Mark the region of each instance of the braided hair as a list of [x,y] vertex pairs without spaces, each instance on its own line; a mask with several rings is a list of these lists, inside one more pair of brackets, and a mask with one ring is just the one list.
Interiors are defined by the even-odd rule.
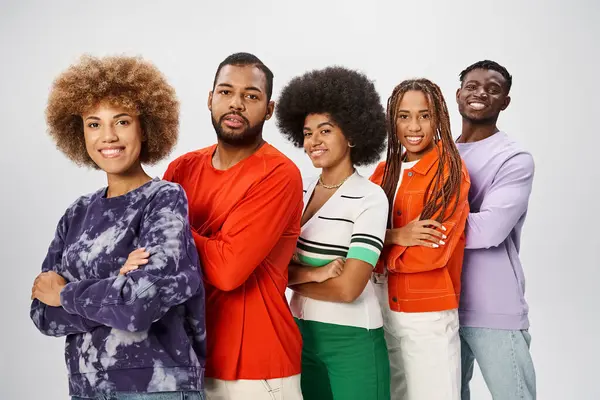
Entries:
[[[435,218],[440,223],[451,217],[456,210],[460,193],[462,161],[451,134],[449,115],[445,101],[440,89],[436,84],[426,79],[410,79],[403,82],[396,86],[388,100],[386,118],[388,137],[388,150],[382,183],[382,187],[388,198],[390,210],[393,208],[396,186],[400,176],[403,149],[396,131],[396,124],[398,107],[405,93],[409,91],[421,91],[428,100],[431,118],[431,123],[434,129],[434,143],[442,142],[441,151],[437,145],[433,151],[438,151],[439,160],[435,177],[429,184],[427,188],[420,220]],[[449,176],[444,180],[446,165]],[[453,204],[449,203],[454,198]]]

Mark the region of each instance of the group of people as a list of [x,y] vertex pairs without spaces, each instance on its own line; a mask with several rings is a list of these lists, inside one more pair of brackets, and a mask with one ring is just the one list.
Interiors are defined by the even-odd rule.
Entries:
[[[535,373],[529,349],[530,340],[524,276],[519,257],[521,229],[525,221],[534,173],[533,156],[497,127],[498,115],[509,106],[512,77],[502,65],[485,59],[462,70],[456,100],[462,119],[462,133],[453,138],[446,101],[439,87],[428,79],[407,79],[394,88],[385,109],[372,81],[362,73],[338,66],[311,71],[289,81],[274,104],[272,71],[253,54],[237,53],[226,58],[218,67],[207,102],[218,143],[174,159],[161,179],[149,176],[142,167],[168,157],[179,133],[179,103],[174,89],[152,63],[137,57],[85,57],[61,74],[51,88],[46,113],[49,132],[60,150],[74,162],[106,172],[108,186],[75,200],[64,212],[32,289],[31,320],[44,335],[66,336],[66,359],[71,399],[134,400],[301,400],[419,400],[470,399],[469,386],[476,360],[494,400],[535,399]],[[304,151],[321,174],[304,185],[300,172],[293,162],[262,138],[263,124],[275,115],[280,133]],[[387,147],[387,154],[370,177],[362,176],[355,167],[378,163]],[[289,303],[286,297],[287,287],[294,292]]]

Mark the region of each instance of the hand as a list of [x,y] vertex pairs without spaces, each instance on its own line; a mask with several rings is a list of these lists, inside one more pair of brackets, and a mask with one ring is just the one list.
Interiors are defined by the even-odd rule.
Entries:
[[315,268],[313,274],[314,282],[321,283],[329,279],[337,277],[341,275],[343,271],[345,260],[342,258],[338,258],[324,266]]
[[60,294],[67,282],[62,276],[53,271],[47,271],[39,274],[34,281],[32,289],[31,300],[36,299],[49,306],[57,307],[61,306],[60,298]]
[[144,248],[140,248],[133,251],[129,254],[128,258],[123,266],[119,271],[119,275],[125,275],[129,272],[135,270],[139,268],[139,266],[147,264],[150,253],[146,252]]
[[447,229],[440,223],[434,220],[424,220],[420,221],[418,218],[399,228],[386,231],[385,244],[393,244],[407,247],[412,246],[424,246],[433,248],[437,248],[441,245],[446,245],[443,239],[447,239],[446,235],[441,233]]

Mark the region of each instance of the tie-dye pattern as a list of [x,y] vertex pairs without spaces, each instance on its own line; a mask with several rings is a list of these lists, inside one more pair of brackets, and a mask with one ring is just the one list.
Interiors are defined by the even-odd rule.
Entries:
[[[66,336],[66,357],[71,395],[85,397],[108,392],[150,392],[202,390],[206,351],[204,295],[198,256],[189,226],[187,198],[179,185],[156,179],[121,197],[105,198],[106,188],[81,198],[68,208],[58,225],[56,233],[42,266],[42,271],[54,270],[69,282],[61,293],[61,307],[50,307],[34,299],[31,308],[31,318],[41,333],[52,336]],[[148,264],[124,276],[118,274],[130,252],[142,246],[151,254]]]

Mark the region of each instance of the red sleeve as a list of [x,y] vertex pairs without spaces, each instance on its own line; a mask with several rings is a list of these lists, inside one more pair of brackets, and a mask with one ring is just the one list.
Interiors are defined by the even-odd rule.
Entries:
[[291,223],[297,223],[298,235],[300,228],[300,217],[302,206],[302,182],[298,169],[292,165],[280,165],[247,193],[243,200],[236,205],[217,234],[209,238],[194,233],[194,239],[200,255],[205,278],[210,284],[223,291],[231,291],[243,284],[251,274],[273,249]]
[[412,246],[408,247],[400,246],[393,246],[390,250],[387,256],[387,265],[389,270],[398,273],[416,273],[441,268],[447,265],[448,261],[454,252],[464,232],[466,222],[469,212],[468,194],[470,186],[470,182],[468,176],[463,171],[463,177],[460,188],[460,196],[458,200],[457,208],[451,218],[443,222],[443,226],[447,229],[444,233],[447,237],[446,244],[436,248],[421,246]]
[[179,163],[178,160],[175,160],[169,164],[164,174],[163,179],[164,180],[176,183],[179,183],[176,174],[177,168]]

